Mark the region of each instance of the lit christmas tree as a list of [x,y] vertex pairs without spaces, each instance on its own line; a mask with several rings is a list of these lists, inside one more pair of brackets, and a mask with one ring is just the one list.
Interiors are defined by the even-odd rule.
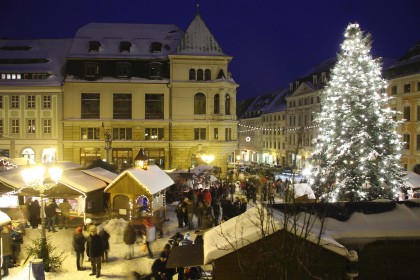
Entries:
[[400,141],[400,135],[396,133],[396,128],[400,123],[395,120],[396,112],[389,108],[389,98],[386,92],[386,81],[381,78],[381,67],[379,62],[373,59],[370,53],[371,44],[370,35],[365,36],[357,24],[349,24],[345,32],[345,39],[341,46],[342,51],[338,56],[337,62],[331,73],[331,77],[321,95],[321,113],[316,117],[316,122],[319,126],[319,135],[316,140],[316,145],[313,155],[319,170],[311,176],[310,183],[315,192],[321,199],[330,200],[362,201],[383,198],[393,199],[398,189],[402,184],[402,170],[400,166],[401,151],[404,143]]

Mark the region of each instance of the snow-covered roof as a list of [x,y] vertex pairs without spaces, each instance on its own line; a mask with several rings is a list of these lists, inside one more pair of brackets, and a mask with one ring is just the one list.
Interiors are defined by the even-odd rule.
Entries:
[[66,59],[71,43],[72,39],[49,39],[27,40],[22,40],[0,39],[0,64],[0,73],[22,74],[27,73],[31,78],[33,73],[47,73],[51,76],[45,79],[22,79],[0,79],[0,85],[15,86],[62,86],[64,78],[63,67],[66,63]]
[[89,175],[81,170],[71,170],[63,172],[62,176],[58,182],[65,185],[68,187],[78,191],[82,193],[86,194],[93,191],[98,190],[107,186],[107,183],[103,180],[101,180],[90,175]]
[[174,184],[174,181],[162,170],[156,165],[149,165],[147,170],[140,168],[132,168],[124,171],[112,182],[105,188],[104,192],[107,192],[115,186],[116,186],[122,177],[129,176],[131,177],[141,185],[152,195],[160,192],[161,191]]
[[[214,260],[255,242],[262,238],[261,225],[265,225],[264,233],[266,236],[278,231],[284,229],[283,224],[280,222],[284,220],[283,214],[279,211],[275,211],[276,214],[273,220],[269,220],[267,210],[260,206],[256,206],[247,210],[245,213],[230,219],[216,227],[212,228],[203,235],[204,243],[204,264],[209,264]],[[342,256],[347,257],[348,253],[347,249],[328,235],[323,235],[320,242],[323,247]],[[307,239],[312,242],[317,243],[318,239],[316,231],[308,233]],[[299,228],[299,224],[296,225]],[[291,225],[289,228],[293,228]],[[302,229],[305,227],[300,227]]]
[[[89,23],[78,30],[73,41],[68,57],[71,58],[141,58],[145,59],[162,58],[166,59],[168,55],[174,53],[184,33],[178,26],[166,24],[137,24],[115,23]],[[100,43],[99,51],[89,51],[89,41],[96,41]],[[153,42],[162,43],[161,52],[152,52],[151,45]],[[127,42],[131,43],[130,51],[120,51],[120,42]]]
[[225,55],[222,50],[220,46],[201,17],[198,12],[195,17],[187,29],[179,45],[177,50],[177,54],[200,55]]
[[103,168],[99,167],[96,167],[91,169],[85,170],[81,170],[82,172],[87,174],[91,176],[101,180],[107,183],[110,183],[115,180],[118,176],[118,174],[111,172]]
[[11,218],[5,213],[1,211],[0,212],[0,226],[3,226],[9,224],[11,222]]
[[411,171],[407,171],[407,175],[403,177],[406,181],[405,184],[410,187],[413,188],[420,188],[420,175],[419,175],[416,173]]
[[[317,217],[308,214],[300,215],[297,224],[297,228],[301,230],[305,228],[302,225],[309,220],[314,222],[306,239],[317,244],[319,234],[322,228],[322,232],[320,243],[322,247],[338,254],[344,257],[349,257],[347,249],[343,244],[352,243],[363,244],[377,240],[392,239],[420,239],[420,207],[409,207],[405,204],[397,204],[393,210],[374,214],[366,214],[355,211],[347,221],[340,221],[336,219],[327,217],[323,222]],[[216,227],[208,231],[204,235],[204,263],[207,264],[221,257],[234,251],[234,248],[239,249],[261,239],[261,217],[264,217],[264,223],[267,222],[266,214],[262,215],[260,205],[250,209],[244,213],[227,221]],[[285,219],[282,211],[277,210],[273,210],[274,221],[271,226],[267,228],[267,235],[284,228],[282,223]],[[391,201],[387,200],[385,201],[378,201],[375,203],[388,203]],[[412,200],[411,203],[420,203],[420,199],[416,201]]]

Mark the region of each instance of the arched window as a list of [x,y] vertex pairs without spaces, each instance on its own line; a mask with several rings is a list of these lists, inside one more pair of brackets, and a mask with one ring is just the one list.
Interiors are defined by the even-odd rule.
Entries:
[[194,97],[194,114],[206,114],[206,96],[202,93],[196,93]]
[[205,81],[211,80],[211,71],[208,69],[206,69],[205,72]]
[[220,98],[219,94],[216,94],[214,97],[214,114],[220,114]]
[[196,70],[194,69],[190,69],[189,72],[189,80],[194,80],[195,82],[196,76]]
[[227,93],[225,96],[225,115],[229,115],[231,114],[230,105],[231,107],[230,100],[230,95]]
[[198,69],[197,72],[197,81],[203,81],[203,70],[202,69]]

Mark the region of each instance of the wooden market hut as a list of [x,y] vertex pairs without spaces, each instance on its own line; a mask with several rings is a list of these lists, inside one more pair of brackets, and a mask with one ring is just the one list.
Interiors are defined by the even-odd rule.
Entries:
[[112,182],[105,188],[104,192],[110,194],[111,209],[120,216],[127,219],[143,215],[151,214],[162,209],[165,205],[165,189],[174,184],[174,182],[165,172],[155,165],[150,165],[145,169],[138,167],[132,168],[124,171]]

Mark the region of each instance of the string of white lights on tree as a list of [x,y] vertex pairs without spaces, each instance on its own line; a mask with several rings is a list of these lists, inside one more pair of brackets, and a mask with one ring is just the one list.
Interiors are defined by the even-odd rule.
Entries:
[[331,77],[321,94],[321,113],[316,117],[315,122],[320,125],[315,147],[312,157],[318,165],[318,171],[313,174],[310,183],[315,192],[321,199],[330,200],[363,201],[383,198],[393,199],[397,190],[403,184],[403,176],[400,159],[404,143],[400,141],[401,136],[395,130],[402,123],[395,120],[397,112],[389,108],[389,102],[390,98],[386,93],[387,82],[381,78],[381,64],[370,55],[371,41],[369,34],[365,37],[358,24],[351,24],[346,28],[345,37],[337,62],[331,72]]

